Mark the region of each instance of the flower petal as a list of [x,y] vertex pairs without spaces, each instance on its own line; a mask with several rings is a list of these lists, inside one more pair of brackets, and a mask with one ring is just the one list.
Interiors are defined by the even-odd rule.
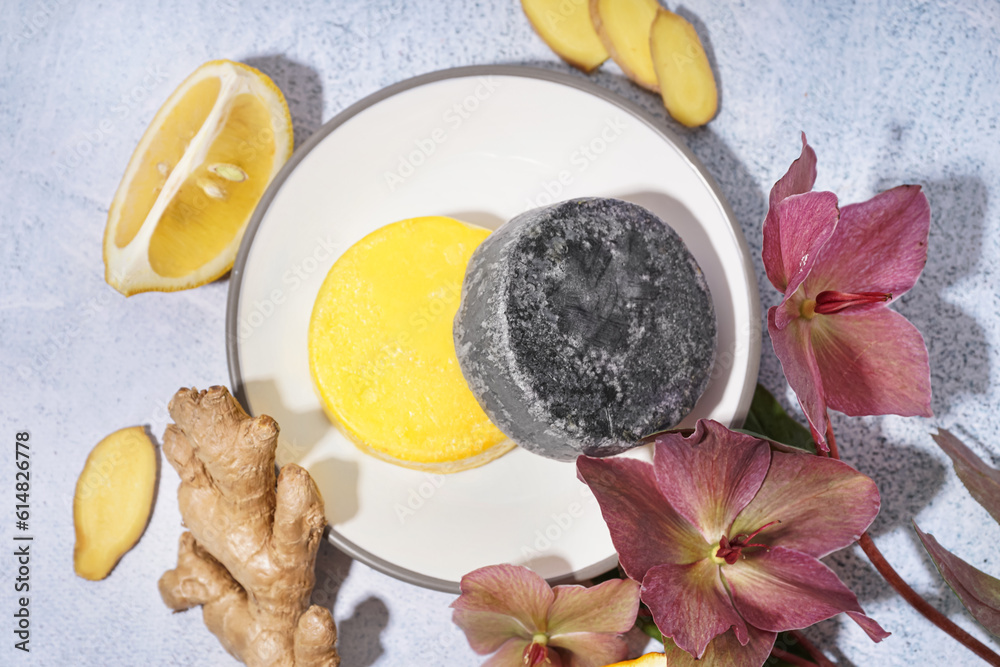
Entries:
[[892,634],[886,631],[873,619],[863,613],[857,612],[849,611],[845,614],[863,629],[873,642],[878,643]]
[[796,395],[821,450],[828,450],[825,437],[827,425],[826,398],[823,381],[813,350],[810,332],[812,321],[801,319],[792,320],[785,329],[779,330],[775,325],[776,306],[768,310],[768,330],[774,350],[779,359],[785,376]]
[[[508,640],[481,667],[524,667],[524,651],[531,644],[531,640],[518,638]],[[563,667],[563,662],[554,649],[547,649],[546,655],[549,659],[549,664],[545,667]]]
[[707,557],[699,561],[684,565],[670,564],[658,566],[650,569],[643,581],[642,598],[652,613],[655,624],[663,636],[672,638],[678,647],[696,657],[702,657],[711,639],[732,628],[741,644],[747,643],[747,625],[737,612],[729,598],[719,573],[719,566]]
[[957,475],[977,502],[981,505],[1000,523],[1000,471],[988,465],[954,435],[942,428],[932,436],[941,449],[950,457]]
[[924,546],[945,582],[949,585],[969,612],[992,634],[1000,636],[1000,580],[986,574],[965,562],[942,547],[932,535],[924,533],[914,524],[915,529]]
[[770,449],[764,441],[747,435],[731,431],[718,422],[707,420],[698,420],[694,434],[686,438],[675,432],[657,437],[654,454],[654,464],[658,486],[672,507],[695,526],[709,543],[717,543],[722,536],[727,534],[734,519],[756,494],[766,474],[770,460]]
[[873,521],[880,508],[880,497],[874,481],[839,460],[811,455],[773,452],[768,473],[756,496],[738,516],[731,529],[732,534],[750,534],[772,521],[781,521],[763,531],[753,541],[793,549],[818,558],[845,547],[857,540]]
[[[834,234],[840,214],[836,195],[830,192],[808,192],[803,194],[791,196],[778,203],[778,216],[780,221],[782,261],[787,275],[786,299],[791,297],[811,272],[822,248]],[[784,328],[792,317],[784,308],[777,313],[777,327]]]
[[549,609],[555,597],[550,587],[542,577],[526,567],[510,565],[496,565],[478,569],[463,576],[460,583],[462,594],[452,603],[453,621],[463,629],[471,646],[477,653],[484,654],[496,651],[508,638],[517,637],[529,640],[535,632],[544,631]]
[[452,621],[463,630],[470,645],[475,652],[482,655],[492,653],[510,639],[515,638],[528,643],[530,638],[524,638],[525,632],[523,626],[514,618],[506,614],[492,612],[472,611],[457,609],[453,612]]
[[733,603],[747,623],[765,630],[777,632],[793,629],[801,629],[845,611],[863,612],[855,596],[837,576],[834,572],[814,557],[798,551],[779,546],[768,550],[744,551],[745,558],[732,565],[724,565],[722,574],[728,584]]
[[483,663],[482,667],[524,667],[524,662],[523,657],[524,651],[531,642],[527,640],[519,638],[512,638],[505,642],[493,656]]
[[788,196],[805,193],[811,190],[816,178],[816,155],[812,148],[807,144],[804,132],[802,138],[802,153],[790,166],[786,173],[772,187],[769,196],[769,209],[763,225],[763,260],[768,278],[774,287],[785,293],[792,272],[786,271],[782,251],[783,229],[779,221],[778,204]]
[[928,353],[920,332],[900,314],[883,306],[877,306],[871,310],[847,311],[827,316],[818,315],[812,322],[811,334],[812,348],[821,376],[827,404],[831,407],[851,416],[894,414],[905,416],[931,416],[931,386]]
[[590,588],[577,585],[562,585],[554,587],[555,599],[550,609],[548,619],[548,632],[550,637],[570,633],[625,633],[634,625],[640,603],[640,585],[631,579],[612,579]]
[[551,637],[548,646],[558,648],[564,659],[562,663],[568,667],[602,667],[622,660],[627,656],[628,646],[625,638],[617,634],[576,633]]
[[772,649],[777,635],[748,625],[748,642],[744,647],[736,637],[733,631],[728,631],[714,638],[709,644],[702,658],[698,660],[686,652],[679,649],[668,651],[668,667],[761,667],[767,659]]
[[662,494],[657,484],[653,465],[633,459],[623,458],[608,458],[602,459],[580,456],[577,460],[578,475],[591,489],[599,503],[622,567],[630,578],[641,582],[649,568],[665,562],[690,562],[703,557],[707,546],[704,539],[690,523],[674,511]]
[[842,207],[835,234],[822,248],[806,284],[811,297],[825,290],[834,290],[842,292],[887,292],[897,297],[912,288],[926,262],[931,208],[918,185],[903,185],[879,194],[866,202]]

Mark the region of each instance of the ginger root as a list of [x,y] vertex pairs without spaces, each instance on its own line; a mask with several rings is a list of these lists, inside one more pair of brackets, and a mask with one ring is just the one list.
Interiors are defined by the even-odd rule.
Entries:
[[250,418],[224,386],[202,391],[181,388],[168,404],[173,423],[166,428],[162,450],[182,479],[178,492],[179,508],[188,531],[180,539],[177,569],[166,572],[159,581],[160,594],[167,606],[178,612],[201,604],[206,625],[231,655],[251,666],[336,667],[340,661],[334,646],[338,632],[328,609],[308,603],[314,584],[316,555],[326,522],[321,497],[308,471],[294,464],[285,465],[275,480],[275,459],[278,425],[268,416]]
[[76,541],[74,552],[74,568],[76,573],[85,579],[96,581],[107,577],[121,557],[135,545],[145,529],[151,512],[156,481],[157,459],[154,446],[140,425],[115,431],[97,444],[89,455],[78,480],[73,504]]
[[696,127],[706,124],[716,115],[718,103],[718,92],[714,76],[704,48],[693,25],[681,16],[661,8],[657,12],[650,31],[651,52],[665,108],[676,121],[688,127]]

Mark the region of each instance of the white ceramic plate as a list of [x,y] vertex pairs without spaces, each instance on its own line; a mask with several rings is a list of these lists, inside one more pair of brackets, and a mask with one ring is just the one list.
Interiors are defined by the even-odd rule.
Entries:
[[[422,76],[392,86],[352,106],[327,123],[298,150],[267,191],[248,228],[231,277],[227,326],[230,375],[235,391],[251,414],[269,414],[281,424],[278,465],[295,461],[310,470],[325,498],[331,541],[352,556],[385,573],[422,586],[457,592],[460,576],[478,567],[504,562],[527,564],[551,581],[582,580],[614,567],[616,555],[595,499],[576,477],[574,464],[555,462],[518,449],[483,467],[444,477],[393,466],[364,454],[330,423],[313,388],[307,359],[307,328],[315,296],[330,266],[343,251],[374,229],[409,216],[446,215],[492,228],[529,208],[577,196],[607,196],[630,200],[655,212],[680,234],[706,273],[718,316],[719,347],[711,384],[686,424],[701,416],[741,424],[756,381],[760,339],[756,283],[744,240],[715,183],[687,149],[648,114],[581,78],[523,67],[494,66],[455,69]],[[633,455],[650,457],[642,448]]]

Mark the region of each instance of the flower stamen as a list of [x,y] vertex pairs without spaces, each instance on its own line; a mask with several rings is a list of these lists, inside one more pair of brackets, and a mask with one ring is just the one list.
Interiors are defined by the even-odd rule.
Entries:
[[801,316],[810,321],[815,316],[816,310],[816,301],[812,299],[806,299],[801,305],[800,312]]
[[815,314],[833,314],[847,309],[874,303],[887,302],[892,299],[892,293],[872,292],[848,293],[833,291],[823,291],[815,297]]
[[750,542],[758,534],[765,529],[781,521],[776,520],[762,526],[749,535],[745,534],[738,534],[731,540],[725,536],[721,536],[719,548],[715,553],[714,558],[715,562],[723,561],[728,564],[735,564],[742,556],[742,549],[752,547],[761,547],[765,549],[769,549],[768,545]]
[[549,658],[547,645],[548,637],[545,633],[537,633],[533,635],[531,644],[525,648],[523,655],[523,664],[529,667],[534,667],[541,665],[552,664]]

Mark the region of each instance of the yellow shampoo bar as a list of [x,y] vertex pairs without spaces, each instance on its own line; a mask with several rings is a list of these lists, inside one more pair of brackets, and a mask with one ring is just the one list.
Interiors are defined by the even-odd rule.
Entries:
[[454,472],[482,465],[505,453],[514,446],[488,419],[469,389],[458,365],[452,330],[466,267],[473,251],[490,232],[447,217],[422,217],[399,221],[376,230],[346,251],[330,270],[318,294],[311,318],[308,343],[311,373],[327,412],[359,447],[381,459],[407,467],[438,472]]

